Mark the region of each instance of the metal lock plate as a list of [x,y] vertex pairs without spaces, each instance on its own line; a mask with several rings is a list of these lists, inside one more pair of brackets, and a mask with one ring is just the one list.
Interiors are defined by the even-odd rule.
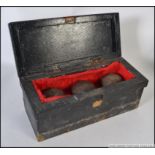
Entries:
[[101,99],[94,101],[92,105],[93,108],[96,108],[102,105],[103,104],[103,100]]

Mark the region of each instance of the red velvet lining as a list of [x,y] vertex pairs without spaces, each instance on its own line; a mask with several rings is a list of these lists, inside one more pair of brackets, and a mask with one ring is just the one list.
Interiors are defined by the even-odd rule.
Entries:
[[[103,67],[98,69],[90,70],[82,72],[66,75],[56,77],[52,78],[47,78],[37,79],[32,81],[34,87],[39,97],[41,102],[44,103],[50,102],[66,96],[71,95],[71,88],[73,84],[80,80],[88,80],[92,82],[97,86],[95,87],[101,87],[100,81],[101,77],[106,75],[110,73],[116,73],[120,75],[121,75],[124,80],[128,80],[133,78],[136,76],[130,72],[126,69],[124,65],[119,62],[113,62],[113,63],[106,67]],[[41,91],[48,88],[55,88],[62,89],[65,93],[65,95],[63,96],[58,96],[50,97],[46,98]]]

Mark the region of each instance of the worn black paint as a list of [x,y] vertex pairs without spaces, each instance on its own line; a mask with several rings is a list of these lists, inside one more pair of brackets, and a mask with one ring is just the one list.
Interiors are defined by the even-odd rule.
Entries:
[[[119,17],[119,13],[114,13],[110,14],[104,14],[81,16],[69,18],[60,18],[39,20],[18,22],[14,22],[9,24],[17,67],[20,83],[22,88],[25,108],[37,138],[40,141],[57,135],[98,121],[133,109],[137,107],[144,87],[147,86],[148,80],[124,59],[121,55]],[[125,65],[127,69],[136,75],[136,78],[127,81],[123,81],[114,85],[107,86],[95,89],[86,93],[76,95],[67,97],[45,104],[41,103],[32,85],[31,80],[44,77],[53,77],[62,75],[96,68],[110,64],[112,61],[119,61]],[[101,103],[101,105],[97,107],[93,105],[97,102]]]

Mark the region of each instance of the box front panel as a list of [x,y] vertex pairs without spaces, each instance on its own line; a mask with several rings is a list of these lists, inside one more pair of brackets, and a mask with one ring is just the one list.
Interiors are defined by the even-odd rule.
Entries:
[[94,90],[97,92],[92,92],[88,95],[82,97],[77,100],[77,102],[74,101],[73,104],[59,109],[52,110],[47,113],[45,113],[40,117],[39,126],[39,132],[45,136],[46,137],[50,136],[54,136],[61,133],[90,124],[98,121],[115,115],[135,108],[137,107],[140,99],[143,88],[137,88],[133,87],[131,88],[125,87],[127,88],[123,88],[117,84],[117,88],[113,87],[109,88]]

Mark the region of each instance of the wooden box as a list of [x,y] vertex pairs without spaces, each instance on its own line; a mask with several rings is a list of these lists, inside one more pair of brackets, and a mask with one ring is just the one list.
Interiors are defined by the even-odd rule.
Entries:
[[[138,106],[144,87],[147,86],[148,80],[124,59],[121,55],[120,32],[119,17],[119,13],[111,13],[107,14],[102,14],[66,17],[38,20],[17,22],[13,22],[9,24],[18,74],[23,94],[25,109],[33,128],[38,141],[41,141],[54,136],[70,131],[124,112],[134,109]],[[96,85],[96,88],[90,91],[73,95],[70,90],[76,81],[85,79],[91,81]],[[115,84],[103,87],[100,83],[101,77],[110,73],[115,73],[119,74],[123,77],[123,81]],[[41,91],[48,87],[53,87],[61,89],[65,92],[65,96],[56,96],[46,98]]]

